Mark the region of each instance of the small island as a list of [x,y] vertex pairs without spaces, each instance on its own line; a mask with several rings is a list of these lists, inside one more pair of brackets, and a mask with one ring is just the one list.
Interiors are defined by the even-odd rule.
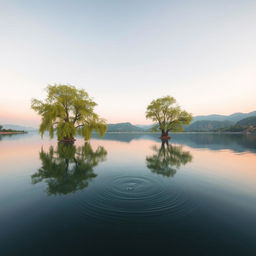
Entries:
[[0,135],[9,134],[20,134],[27,133],[27,132],[23,130],[19,130],[7,129],[3,129],[3,127],[4,126],[0,125]]

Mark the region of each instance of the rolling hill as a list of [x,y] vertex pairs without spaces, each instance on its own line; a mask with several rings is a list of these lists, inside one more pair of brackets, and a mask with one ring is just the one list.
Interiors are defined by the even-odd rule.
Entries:
[[124,123],[108,124],[108,128],[107,132],[141,132],[145,131],[143,129],[131,124],[132,123],[126,122]]
[[231,121],[235,123],[245,118],[253,116],[256,116],[256,111],[251,111],[253,112],[245,113],[236,113],[229,115],[217,115],[219,114],[207,115],[196,116],[193,118],[193,122],[205,120],[212,121],[224,121],[226,120]]
[[256,115],[254,116],[248,117],[241,120],[236,123],[236,126],[246,127],[249,126],[256,126]]
[[136,125],[135,126],[140,128],[146,131],[148,131],[155,125],[151,124],[145,125],[138,125],[140,124]]
[[196,121],[189,125],[184,127],[184,130],[187,131],[191,132],[208,131],[214,131],[225,128],[228,128],[234,125],[234,122],[228,121],[222,121],[206,120],[202,120],[200,121]]

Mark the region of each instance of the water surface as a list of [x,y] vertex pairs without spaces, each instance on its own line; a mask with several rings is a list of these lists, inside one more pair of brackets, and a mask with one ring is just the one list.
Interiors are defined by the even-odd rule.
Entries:
[[74,145],[65,146],[47,138],[42,139],[35,133],[0,137],[0,255],[256,255],[256,142],[256,136],[249,135],[174,134],[168,145],[160,142],[157,135],[139,134],[108,134],[103,138],[93,138],[88,144],[79,138]]

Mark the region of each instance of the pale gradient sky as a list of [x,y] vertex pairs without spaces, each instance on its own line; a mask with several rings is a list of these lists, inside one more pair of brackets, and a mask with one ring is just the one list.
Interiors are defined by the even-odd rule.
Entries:
[[0,123],[10,123],[36,126],[40,119],[30,108],[31,98],[45,98],[44,88],[49,84],[60,83],[69,83],[86,90],[98,104],[96,111],[111,123],[128,121],[134,123],[150,123],[145,118],[145,108],[152,99],[166,95],[173,95],[182,107],[195,115],[208,114],[230,114],[234,112],[247,112],[256,110],[256,0],[215,0],[209,1],[189,0],[185,1],[159,0],[68,0],[0,0]]

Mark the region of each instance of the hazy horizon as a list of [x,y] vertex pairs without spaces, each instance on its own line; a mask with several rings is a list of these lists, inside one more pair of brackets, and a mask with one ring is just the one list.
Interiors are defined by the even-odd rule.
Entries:
[[255,78],[256,60],[256,36],[255,32],[256,18],[255,14],[256,2],[251,0],[239,1],[224,0],[211,2],[193,1],[132,1],[56,1],[8,0],[1,1],[0,16],[0,28],[2,37],[0,43],[0,124],[11,124],[37,126],[41,119],[30,108],[31,98],[44,99],[46,85],[58,83],[71,84],[86,90],[98,104],[96,111],[109,123],[130,122],[134,124],[148,124],[152,122],[145,119],[146,106],[155,98],[167,95],[174,96],[181,107],[195,115],[223,114],[228,115],[238,112],[246,113],[256,110],[255,96],[256,92]]

